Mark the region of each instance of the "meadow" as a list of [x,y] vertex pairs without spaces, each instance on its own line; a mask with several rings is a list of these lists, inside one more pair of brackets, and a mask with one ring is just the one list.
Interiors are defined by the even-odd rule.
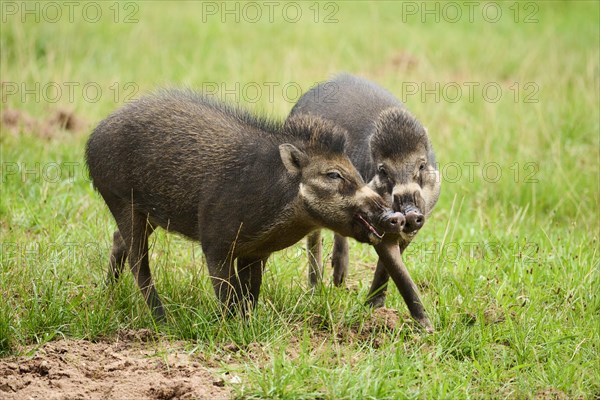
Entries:
[[[229,376],[223,382],[230,397],[316,399],[481,398],[598,399],[600,395],[600,258],[598,253],[600,190],[600,46],[599,3],[590,1],[552,2],[175,2],[6,2],[1,4],[0,69],[2,96],[0,219],[0,361],[30,359],[42,346],[60,339],[96,342],[117,337],[122,332],[150,331],[153,338],[143,345],[155,348],[159,359],[174,342],[196,361],[208,360],[215,376]],[[323,287],[310,291],[303,242],[276,254],[269,261],[258,306],[249,320],[221,318],[199,245],[160,230],[151,239],[151,267],[169,316],[164,325],[154,323],[129,272],[111,290],[103,286],[115,222],[88,178],[83,157],[86,139],[95,125],[119,106],[159,87],[190,87],[277,119],[284,119],[303,91],[343,70],[378,82],[400,98],[429,131],[442,175],[442,195],[433,213],[404,256],[436,331],[426,335],[411,322],[404,302],[395,287],[390,288],[385,310],[372,310],[364,305],[377,257],[372,247],[352,241],[347,289],[333,287],[328,266]],[[80,128],[62,129],[55,126],[60,113]],[[325,254],[331,256],[332,235],[325,235]]]

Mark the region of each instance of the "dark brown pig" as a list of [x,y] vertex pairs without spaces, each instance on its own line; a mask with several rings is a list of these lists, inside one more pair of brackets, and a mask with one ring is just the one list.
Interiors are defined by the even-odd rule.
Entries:
[[[346,151],[355,166],[369,185],[392,204],[394,210],[404,214],[406,223],[402,233],[393,240],[391,235],[387,235],[376,250],[380,257],[368,301],[373,306],[382,306],[385,301],[385,292],[390,274],[399,288],[414,318],[430,329],[431,325],[424,312],[422,305],[410,276],[404,265],[400,256],[422,226],[436,203],[440,192],[440,181],[433,150],[426,131],[423,127],[392,94],[372,82],[346,73],[316,86],[302,96],[289,114],[291,119],[301,115],[319,116],[331,120],[348,131],[348,141]],[[334,269],[334,284],[341,285],[347,275],[348,263],[348,244],[345,238],[335,234],[332,262]],[[309,277],[313,285],[322,280],[322,262],[320,232],[316,231],[308,237]],[[391,244],[395,241],[396,250]]]
[[128,104],[105,119],[94,130],[87,144],[86,158],[93,183],[105,201],[117,223],[110,263],[109,281],[118,278],[127,259],[148,305],[158,320],[164,318],[165,313],[151,277],[148,253],[148,238],[158,226],[201,242],[215,292],[227,310],[237,304],[245,313],[258,299],[264,265],[271,253],[294,244],[313,230],[324,227],[363,242],[379,243],[384,232],[399,233],[405,224],[403,215],[391,211],[380,196],[366,185],[344,152],[346,134],[344,130],[318,117],[302,116],[288,119],[284,125],[253,116],[247,112],[188,91],[166,90]]

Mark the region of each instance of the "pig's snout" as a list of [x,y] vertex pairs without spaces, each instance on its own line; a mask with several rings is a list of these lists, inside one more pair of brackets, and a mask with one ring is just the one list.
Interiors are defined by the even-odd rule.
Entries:
[[405,216],[399,212],[387,211],[381,216],[380,223],[381,228],[386,232],[393,233],[398,233],[402,232],[405,226],[406,220]]
[[408,233],[416,232],[422,227],[425,221],[425,216],[419,211],[414,209],[409,211],[405,215],[405,219],[406,221],[404,230]]

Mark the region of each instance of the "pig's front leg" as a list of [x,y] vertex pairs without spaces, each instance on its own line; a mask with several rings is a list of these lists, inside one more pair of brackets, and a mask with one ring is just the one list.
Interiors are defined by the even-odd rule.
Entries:
[[[408,271],[402,260],[397,238],[389,237],[384,237],[383,241],[374,247],[380,259],[378,266],[383,263],[383,266],[398,288],[413,318],[424,328],[429,332],[433,332],[433,327],[426,313],[418,293],[416,286],[412,280]],[[374,285],[378,279],[384,277],[382,273],[378,275],[376,270],[376,275],[374,281]],[[379,286],[374,289],[377,290]]]
[[[390,277],[385,266],[380,258],[378,261],[372,284],[368,295],[367,304],[375,308],[383,307],[385,303],[387,291],[387,287]],[[401,256],[410,243],[410,241],[406,241],[399,237],[399,245]]]
[[387,287],[389,280],[389,275],[383,263],[381,258],[379,258],[377,264],[376,269],[372,283],[369,292],[366,303],[370,306],[374,308],[384,307],[387,293]]

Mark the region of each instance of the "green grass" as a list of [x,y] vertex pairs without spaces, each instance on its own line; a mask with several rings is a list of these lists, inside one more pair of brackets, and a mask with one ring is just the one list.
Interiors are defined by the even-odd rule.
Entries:
[[[126,328],[152,328],[171,338],[187,340],[191,351],[217,357],[232,342],[241,348],[233,363],[221,365],[243,377],[241,385],[233,385],[236,395],[248,398],[533,398],[553,389],[571,399],[600,397],[599,196],[599,5],[595,2],[502,3],[502,19],[492,24],[481,16],[482,2],[470,23],[466,5],[457,23],[407,13],[400,3],[340,3],[336,8],[320,2],[318,23],[314,23],[313,3],[300,3],[302,17],[298,23],[287,22],[277,11],[271,24],[266,10],[258,23],[221,21],[221,15],[203,17],[201,3],[183,2],[175,6],[149,1],[138,5],[135,24],[121,22],[132,9],[121,8],[117,24],[108,2],[98,23],[86,22],[77,11],[71,24],[67,13],[56,23],[2,14],[0,62],[3,109],[19,109],[42,121],[58,108],[71,108],[92,127],[133,93],[136,97],[161,85],[219,88],[221,96],[277,118],[285,118],[298,96],[292,88],[305,89],[339,71],[354,72],[375,80],[400,97],[428,129],[444,176],[441,198],[428,223],[407,251],[406,261],[437,331],[424,336],[409,323],[391,329],[373,324],[373,312],[363,306],[376,257],[371,247],[352,243],[350,292],[327,286],[313,294],[307,287],[307,262],[300,244],[271,257],[257,310],[248,322],[220,318],[199,245],[160,232],[152,238],[152,269],[169,314],[168,324],[156,328],[129,273],[111,291],[103,288],[114,221],[87,179],[82,155],[89,129],[79,135],[64,131],[44,138],[33,128],[14,134],[2,127],[0,210],[0,355],[19,354],[27,347],[63,336],[95,340]],[[406,307],[396,289],[391,289],[386,306],[407,315]],[[486,84],[503,90],[497,102],[487,101],[482,89]],[[97,100],[82,87],[102,88]],[[252,357],[256,342],[264,351],[264,357]],[[76,82],[73,99],[68,98],[68,82]],[[337,23],[322,22],[334,10]],[[456,85],[464,94],[452,102]],[[532,11],[537,22],[522,22]],[[261,96],[251,91],[253,83],[262,89]],[[515,3],[521,13],[515,23]],[[467,85],[475,87],[471,100]],[[331,253],[330,235],[325,248]]]

